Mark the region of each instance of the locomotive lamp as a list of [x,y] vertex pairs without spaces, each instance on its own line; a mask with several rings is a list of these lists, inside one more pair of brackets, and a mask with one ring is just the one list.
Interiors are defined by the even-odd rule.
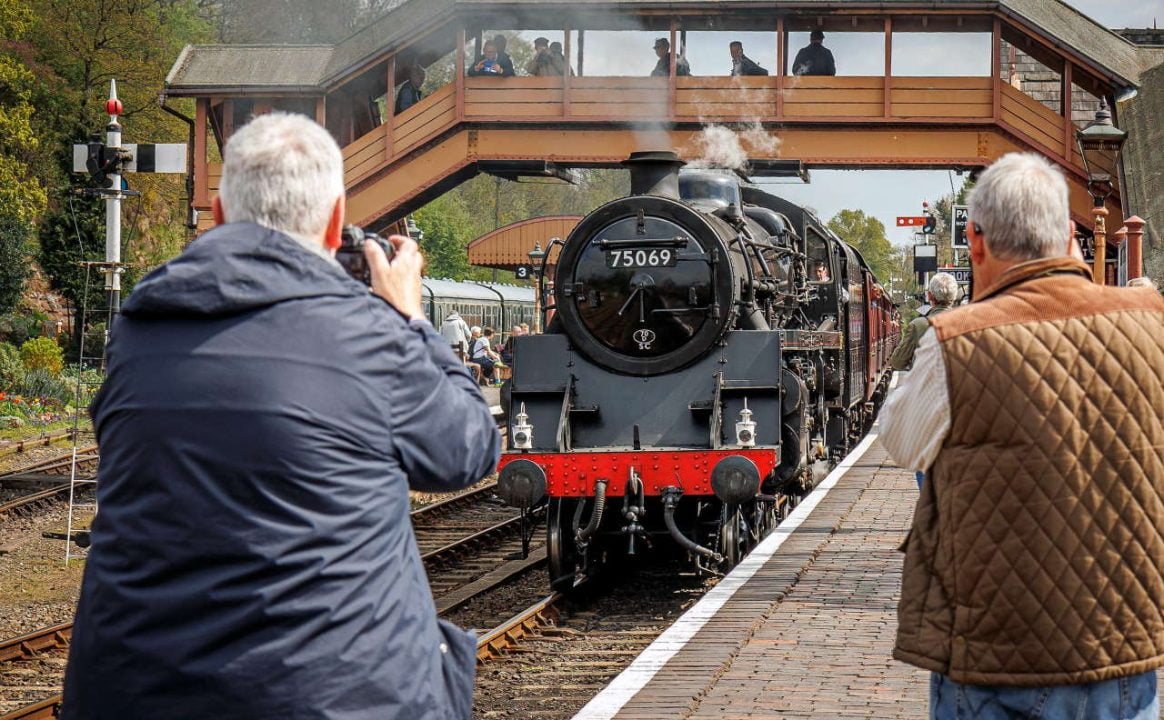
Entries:
[[1114,179],[1111,173],[1118,172],[1120,151],[1127,138],[1127,133],[1115,127],[1104,100],[1101,104],[1093,121],[1076,133],[1077,140],[1088,179],[1088,190],[1093,200],[1095,255],[1093,269],[1093,281],[1101,285],[1105,283],[1106,237],[1106,200],[1114,191]]
[[756,424],[752,419],[753,413],[747,408],[747,401],[745,397],[743,409],[740,412],[740,420],[735,424],[737,443],[740,447],[755,447],[755,428]]
[[529,423],[524,403],[522,403],[519,411],[515,418],[513,429],[513,449],[532,449],[532,436],[533,426]]
[[537,274],[535,297],[534,320],[534,333],[541,333],[541,311],[543,290],[541,280],[541,269],[542,263],[547,253],[543,251],[539,241],[535,241],[535,246],[528,254],[531,270]]

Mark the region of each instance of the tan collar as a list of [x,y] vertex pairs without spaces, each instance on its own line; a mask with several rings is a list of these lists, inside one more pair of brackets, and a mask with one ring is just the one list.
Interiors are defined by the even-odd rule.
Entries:
[[1077,274],[1091,279],[1091,269],[1083,262],[1074,258],[1063,256],[1064,257],[1045,258],[1024,262],[1010,267],[992,285],[980,292],[976,292],[972,302],[979,302],[1021,283],[1040,277],[1055,274]]

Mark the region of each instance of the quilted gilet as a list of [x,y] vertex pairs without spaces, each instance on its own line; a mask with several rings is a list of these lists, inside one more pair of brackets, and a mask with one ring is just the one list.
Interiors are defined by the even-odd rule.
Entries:
[[1151,290],[1094,286],[1083,263],[1060,257],[1015,266],[970,305],[932,319],[947,370],[951,427],[918,501],[906,551],[895,658],[970,684],[1036,686],[1091,682],[1144,672],[1164,664],[1164,299]]

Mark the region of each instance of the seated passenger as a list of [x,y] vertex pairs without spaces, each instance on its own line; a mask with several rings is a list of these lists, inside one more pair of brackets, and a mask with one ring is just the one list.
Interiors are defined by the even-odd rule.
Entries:
[[836,76],[836,71],[834,58],[831,52],[823,46],[824,32],[815,29],[810,35],[810,44],[799,51],[792,66],[794,75],[801,76]]
[[400,114],[420,101],[423,96],[421,89],[425,81],[426,75],[425,71],[420,65],[413,65],[409,70],[409,77],[401,86],[397,94],[395,102],[395,114]]
[[514,343],[514,339],[523,335],[524,333],[521,325],[515,325],[512,329],[509,337],[501,350],[500,355],[503,362],[507,364],[511,364]]
[[468,76],[508,77],[513,75],[512,69],[507,73],[499,60],[499,54],[496,47],[492,41],[485,43],[483,50],[483,54],[467,72]]
[[729,51],[733,62],[731,76],[766,76],[769,74],[768,70],[762,67],[743,54],[742,43],[739,41],[732,41],[729,46]]
[[470,360],[480,366],[483,377],[492,384],[494,376],[494,368],[501,358],[492,350],[491,343],[494,332],[492,328],[486,327],[483,331],[478,326],[472,329],[474,338],[470,356]]
[[[654,44],[654,48],[658,61],[655,67],[651,73],[651,76],[660,77],[666,77],[670,75],[670,42],[665,38],[657,38]],[[690,76],[690,71],[689,65],[685,58],[680,55],[676,60],[676,76]]]

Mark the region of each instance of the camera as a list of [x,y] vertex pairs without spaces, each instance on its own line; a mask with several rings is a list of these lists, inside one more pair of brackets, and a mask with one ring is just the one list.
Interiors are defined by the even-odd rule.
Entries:
[[394,254],[394,246],[389,242],[377,234],[352,225],[348,225],[343,228],[340,247],[336,251],[335,258],[347,273],[355,279],[371,287],[371,273],[364,254],[364,247],[365,241],[370,240],[378,244],[384,252],[387,258],[391,260]]

